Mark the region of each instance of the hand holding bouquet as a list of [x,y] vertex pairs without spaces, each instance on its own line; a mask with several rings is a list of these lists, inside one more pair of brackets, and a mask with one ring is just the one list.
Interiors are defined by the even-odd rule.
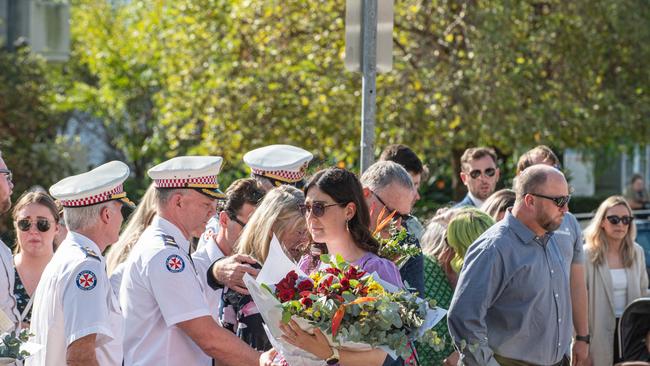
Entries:
[[347,263],[339,255],[333,258],[323,254],[321,261],[330,266],[305,277],[300,277],[295,271],[291,271],[274,286],[261,285],[280,301],[282,310],[282,320],[286,325],[293,316],[307,320],[309,324],[322,330],[328,337],[331,343],[341,345],[362,344],[374,347],[380,347],[392,354],[408,358],[412,353],[409,342],[420,338],[434,344],[438,337],[431,329],[442,316],[430,308],[429,304],[403,290],[398,289]]

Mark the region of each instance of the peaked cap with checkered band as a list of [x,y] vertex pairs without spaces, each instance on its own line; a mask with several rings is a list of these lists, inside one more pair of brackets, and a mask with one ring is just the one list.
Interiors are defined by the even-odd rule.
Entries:
[[182,156],[173,158],[155,166],[148,171],[148,175],[154,180],[154,185],[158,188],[183,188],[194,189],[212,198],[221,199],[225,198],[224,194],[219,188],[217,176],[220,170],[223,158],[216,156]]
[[313,156],[311,153],[301,148],[290,145],[269,145],[251,151],[245,154],[243,158],[244,162],[251,168],[253,174],[264,176],[279,181],[287,183],[296,183],[304,178],[308,164],[312,160]]
[[96,168],[88,172],[68,177],[63,179],[50,187],[50,194],[61,202],[62,206],[67,207],[81,207],[93,205],[113,200],[119,200],[124,204],[134,208],[134,204],[127,198],[123,188],[123,183],[128,177],[130,173],[129,167],[125,163],[118,161],[112,161]]

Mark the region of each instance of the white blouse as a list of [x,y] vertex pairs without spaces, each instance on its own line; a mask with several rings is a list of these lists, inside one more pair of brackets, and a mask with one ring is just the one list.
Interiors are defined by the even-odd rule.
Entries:
[[610,274],[612,279],[613,291],[614,312],[616,318],[619,318],[622,314],[625,308],[627,301],[627,278],[625,269],[610,269]]

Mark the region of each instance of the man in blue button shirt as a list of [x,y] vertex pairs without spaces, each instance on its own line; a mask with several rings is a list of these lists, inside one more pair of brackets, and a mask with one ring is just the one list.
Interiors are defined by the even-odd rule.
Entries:
[[556,169],[543,165],[536,165],[525,170],[518,179],[516,204],[503,220],[488,230],[472,245],[467,253],[448,315],[449,330],[461,353],[461,359],[467,366],[478,365],[567,365],[571,342],[572,320],[569,275],[566,264],[571,262],[571,253],[561,250],[552,234],[559,228],[568,209],[569,194],[568,185],[563,174]]

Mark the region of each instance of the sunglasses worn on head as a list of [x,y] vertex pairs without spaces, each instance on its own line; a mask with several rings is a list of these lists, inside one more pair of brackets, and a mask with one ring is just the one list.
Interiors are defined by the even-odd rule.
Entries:
[[635,217],[629,216],[621,216],[611,215],[606,217],[607,220],[613,225],[617,225],[621,223],[626,226],[630,225],[633,221]]
[[469,174],[472,179],[476,179],[480,177],[482,173],[485,177],[493,177],[496,173],[496,169],[494,168],[488,168],[483,171],[482,171],[478,169],[470,171]]
[[391,209],[376,193],[371,191],[372,193],[385,208],[389,213],[389,214],[395,212],[392,219],[393,221],[397,221],[398,219],[402,219],[402,221],[408,220],[409,216],[408,214],[403,214],[396,210]]
[[[37,219],[36,222],[36,228],[41,232],[46,232],[50,230],[51,225],[48,219]],[[17,222],[17,226],[20,230],[25,232],[29,231],[32,226],[32,221],[28,219],[22,219],[18,221]]]
[[535,193],[529,193],[529,194],[534,196],[539,197],[553,201],[556,206],[560,208],[563,207],[568,204],[571,198],[571,195],[553,197]]
[[0,169],[0,174],[5,174],[8,182],[12,182],[13,180],[13,176],[11,171],[7,169]]
[[322,217],[325,213],[325,209],[332,206],[342,205],[338,203],[326,204],[323,202],[319,202],[318,201],[311,203],[299,204],[299,208],[302,214],[306,216],[309,211],[312,214],[316,217]]

